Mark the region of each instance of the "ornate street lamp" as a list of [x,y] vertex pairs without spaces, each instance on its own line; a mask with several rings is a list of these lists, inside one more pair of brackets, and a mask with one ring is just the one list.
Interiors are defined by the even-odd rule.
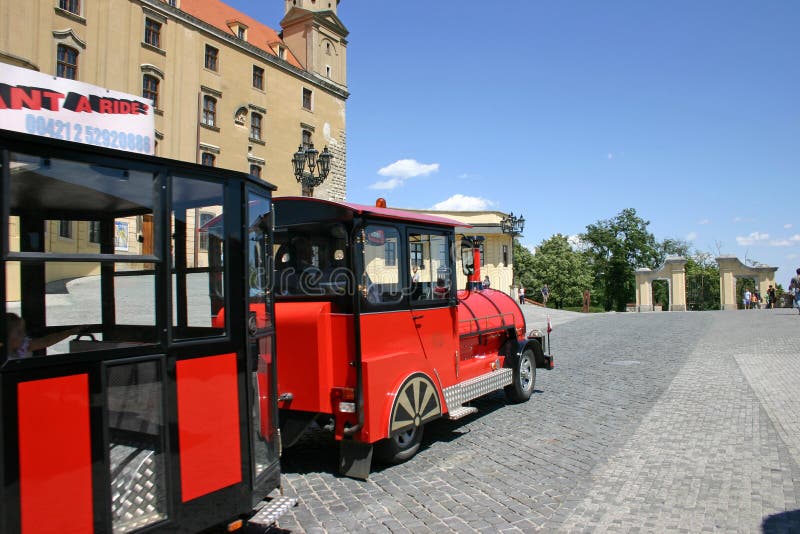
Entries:
[[[525,220],[523,216],[516,217],[512,212],[500,220],[500,226],[503,233],[511,236],[512,245],[511,249],[511,264],[513,267],[513,247],[514,239],[517,235],[521,234],[524,229]],[[512,269],[512,288],[516,288],[516,274]]]
[[325,181],[330,171],[330,166],[333,156],[328,150],[327,145],[320,154],[311,143],[308,148],[299,147],[292,159],[295,177],[302,186],[302,196],[313,196],[313,189]]
[[513,237],[522,233],[524,229],[525,220],[523,216],[515,217],[512,211],[500,221],[501,231],[506,234],[510,234]]

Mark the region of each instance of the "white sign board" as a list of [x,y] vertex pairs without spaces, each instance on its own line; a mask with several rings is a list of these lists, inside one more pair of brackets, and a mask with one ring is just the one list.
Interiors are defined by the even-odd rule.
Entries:
[[149,99],[115,91],[80,82],[0,63],[0,128],[13,131],[146,154],[154,154],[154,112]]

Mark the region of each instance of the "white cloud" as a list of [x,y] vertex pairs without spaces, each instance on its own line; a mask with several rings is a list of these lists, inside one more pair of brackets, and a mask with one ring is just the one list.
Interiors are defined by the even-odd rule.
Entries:
[[785,229],[789,229],[793,227],[794,226],[790,223],[786,223],[788,224],[784,224],[783,227]]
[[435,210],[462,211],[480,211],[485,210],[496,203],[480,197],[473,197],[460,194],[456,194],[445,200],[433,205],[431,209]]
[[747,237],[737,236],[736,239],[737,243],[741,246],[747,246],[752,245],[757,242],[764,241],[769,239],[769,234],[756,232],[751,232]]
[[783,239],[778,239],[776,240],[771,240],[769,243],[770,246],[780,247],[791,246],[791,242],[789,240]]
[[710,219],[704,218],[699,221],[698,224],[702,225],[706,225],[711,223]]
[[695,232],[689,232],[691,233],[687,234],[686,239],[688,241],[694,241],[697,237],[697,233]]
[[382,176],[387,176],[405,179],[426,175],[439,170],[439,163],[425,164],[421,163],[413,159],[402,159],[378,170],[378,174]]
[[391,178],[391,179],[374,183],[369,186],[370,189],[387,190],[391,190],[397,188],[403,184],[403,180],[399,178]]
[[578,234],[574,234],[567,237],[567,240],[572,249],[577,251],[581,251],[586,249],[587,245],[580,237]]
[[372,184],[368,187],[372,189],[389,190],[402,186],[407,179],[419,176],[424,176],[439,170],[439,163],[425,164],[421,163],[413,159],[402,159],[393,163],[378,170],[378,174],[382,176],[391,177],[387,180],[381,181]]
[[606,158],[610,160],[614,158],[614,154],[612,153],[608,153]]
[[742,217],[738,216],[736,216],[735,218],[734,216],[733,222],[740,222],[744,220]]

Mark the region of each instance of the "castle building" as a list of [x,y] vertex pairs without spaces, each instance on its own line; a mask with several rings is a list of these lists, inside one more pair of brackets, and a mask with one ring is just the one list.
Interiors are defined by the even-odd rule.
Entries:
[[[344,201],[346,194],[346,155],[345,106],[347,98],[347,30],[337,15],[339,0],[286,0],[280,32],[218,0],[32,0],[24,2],[0,1],[0,67],[12,65],[151,99],[155,113],[155,155],[246,172],[277,185],[276,196],[301,195],[301,185],[295,180],[292,158],[298,147],[328,148],[333,155],[328,179],[312,191],[315,197]],[[90,221],[47,221],[45,229],[46,251],[62,253],[99,252],[95,225]],[[147,245],[148,217],[140,217],[116,222],[115,253],[136,255]],[[88,270],[85,264],[61,264],[47,272],[48,281],[98,274],[100,265]],[[212,206],[191,216],[188,222],[196,231],[222,208]],[[20,282],[12,273],[6,283],[9,300],[18,299]],[[200,242],[188,263],[201,268],[206,262]],[[10,242],[12,250],[20,245],[16,218],[12,216]]]
[[6,63],[149,98],[155,103],[156,155],[248,172],[279,186],[276,195],[299,195],[302,189],[294,177],[291,158],[300,146],[328,147],[334,156],[327,181],[314,190],[314,196],[335,200],[346,198],[346,155],[345,104],[348,97],[346,70],[347,30],[337,16],[338,0],[285,0],[285,13],[279,32],[218,0],[36,0],[0,3],[0,69]]

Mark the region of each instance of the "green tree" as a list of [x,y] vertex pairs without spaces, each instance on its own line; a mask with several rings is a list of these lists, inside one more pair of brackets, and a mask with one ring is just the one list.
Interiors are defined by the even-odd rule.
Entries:
[[526,295],[538,295],[539,290],[547,283],[550,293],[550,301],[560,307],[564,305],[581,305],[583,291],[592,287],[592,278],[591,271],[584,255],[572,249],[566,237],[561,234],[556,234],[545,240],[537,247],[535,256],[530,254],[522,261],[525,266],[525,270],[519,273],[519,281],[526,289]]
[[686,294],[688,310],[717,310],[720,306],[719,268],[713,256],[706,252],[695,252],[687,256],[687,263],[685,267],[686,275]]
[[612,219],[602,220],[587,226],[586,232],[580,236],[587,247],[587,254],[590,260],[595,279],[594,284],[595,290],[600,296],[606,310],[624,311],[627,303],[635,300],[635,283],[634,270],[639,267],[655,268],[663,258],[664,251],[660,248],[653,235],[647,229],[649,222],[639,217],[634,208],[626,208]]

